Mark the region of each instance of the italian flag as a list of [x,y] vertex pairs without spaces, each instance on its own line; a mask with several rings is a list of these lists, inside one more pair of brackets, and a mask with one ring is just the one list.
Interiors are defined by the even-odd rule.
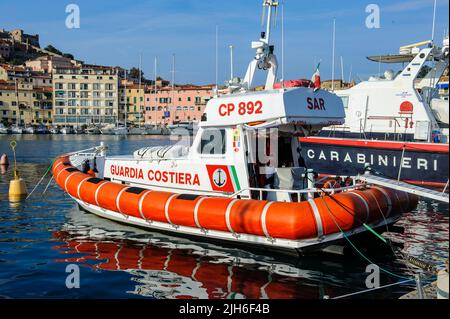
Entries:
[[316,91],[320,89],[321,87],[320,70],[319,72],[320,64],[320,62],[317,66],[315,71],[312,77],[311,81],[314,85],[314,91]]

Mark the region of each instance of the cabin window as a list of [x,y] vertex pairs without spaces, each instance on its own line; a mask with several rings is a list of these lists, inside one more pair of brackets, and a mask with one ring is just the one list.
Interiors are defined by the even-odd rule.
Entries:
[[200,149],[200,154],[217,155],[222,155],[226,153],[226,133],[225,129],[205,129],[202,134],[201,138]]
[[347,109],[348,107],[349,101],[349,97],[347,96],[341,96],[341,99],[343,103],[344,108]]

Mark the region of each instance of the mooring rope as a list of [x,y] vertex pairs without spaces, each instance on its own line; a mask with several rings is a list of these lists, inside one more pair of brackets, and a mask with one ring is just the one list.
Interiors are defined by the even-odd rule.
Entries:
[[[365,260],[370,264],[376,265],[380,270],[394,277],[406,280],[416,280],[405,276],[396,274],[382,267],[375,263],[371,260],[358,249],[346,234],[341,228],[336,221],[333,214],[332,214],[330,209],[324,199],[323,196],[319,195],[322,200],[327,210],[327,211],[335,224],[339,230],[343,235],[343,236],[348,242],[355,251]],[[429,277],[431,278],[436,277],[433,275]]]
[[26,198],[27,200],[30,197],[45,178],[50,171],[53,166],[55,160],[52,160],[52,162],[49,166],[44,174],[38,182],[34,187],[30,193]]

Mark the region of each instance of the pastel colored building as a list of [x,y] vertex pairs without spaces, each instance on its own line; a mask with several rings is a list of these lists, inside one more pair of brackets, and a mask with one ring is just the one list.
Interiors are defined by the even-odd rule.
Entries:
[[28,124],[49,124],[52,120],[52,89],[48,87],[35,87],[29,83],[13,83],[0,80],[0,121],[4,124],[19,124],[23,125]]
[[45,55],[47,56],[42,56],[37,58],[33,60],[25,61],[25,65],[32,70],[37,72],[50,73],[55,69],[60,68],[68,68],[76,65],[76,62],[68,58],[49,55]]
[[52,76],[54,108],[53,109],[53,123],[57,125],[68,125],[77,127],[93,123],[98,124],[107,124],[116,123],[118,116],[119,86],[119,77],[117,68],[101,66],[85,66],[81,67],[61,68],[54,69]]
[[181,122],[196,122],[200,121],[202,115],[207,102],[212,98],[213,85],[200,86],[188,85],[182,86],[175,86],[172,90],[171,86],[162,87],[155,90],[151,88],[145,95],[145,122],[148,124],[171,124]]
[[119,120],[123,122],[125,119],[125,113],[127,116],[127,121],[137,124],[145,122],[144,116],[145,112],[145,88],[144,83],[140,85],[128,80],[122,80],[119,90]]

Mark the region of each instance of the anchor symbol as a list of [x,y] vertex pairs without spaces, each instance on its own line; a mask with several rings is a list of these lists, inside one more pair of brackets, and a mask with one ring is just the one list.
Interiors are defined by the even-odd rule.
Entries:
[[224,170],[220,169],[218,169],[214,171],[213,176],[213,180],[216,186],[218,186],[219,188],[223,187],[226,184],[227,180],[226,174],[225,174]]

